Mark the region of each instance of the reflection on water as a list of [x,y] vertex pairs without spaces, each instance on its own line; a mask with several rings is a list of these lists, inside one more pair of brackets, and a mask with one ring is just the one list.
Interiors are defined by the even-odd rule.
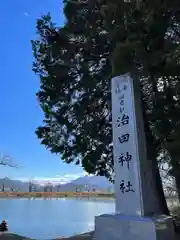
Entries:
[[113,213],[115,208],[114,205],[114,201],[109,199],[105,200],[71,199],[46,199],[48,200],[40,199],[31,200],[25,199],[0,199],[0,220],[4,219],[8,221],[9,229],[10,232],[14,232],[27,237],[38,239],[50,239],[59,237],[64,236],[70,236],[76,233],[80,233],[88,231],[94,229],[94,217],[101,214],[106,213]]

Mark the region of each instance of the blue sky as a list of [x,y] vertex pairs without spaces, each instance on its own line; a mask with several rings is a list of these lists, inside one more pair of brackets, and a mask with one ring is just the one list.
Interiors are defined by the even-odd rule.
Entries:
[[35,128],[42,124],[43,114],[36,99],[35,95],[39,87],[39,80],[32,71],[32,52],[30,40],[36,38],[35,31],[36,19],[50,11],[54,21],[62,25],[64,21],[63,12],[63,6],[62,1],[58,0],[0,0],[0,6],[1,36],[0,40],[1,52],[0,66],[1,72],[0,103],[1,114],[0,123],[0,151],[11,156],[16,163],[20,165],[20,169],[15,169],[0,167],[0,177],[7,176],[11,178],[26,179],[33,178],[46,179],[59,178],[64,179],[75,178],[83,173],[81,168],[73,165],[68,165],[64,163],[56,156],[54,156],[41,145],[35,134]]

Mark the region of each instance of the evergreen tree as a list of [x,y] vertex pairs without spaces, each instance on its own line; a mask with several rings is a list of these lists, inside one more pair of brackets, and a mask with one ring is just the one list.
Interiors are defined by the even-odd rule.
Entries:
[[142,102],[148,154],[148,158],[151,162],[157,189],[165,212],[167,212],[157,162],[157,158],[166,150],[169,156],[169,163],[172,168],[172,173],[176,178],[176,184],[179,188],[180,194],[179,163],[179,145],[178,141],[179,127],[179,75],[179,14],[180,4],[177,0],[169,1],[142,1],[138,7],[135,0],[125,2],[114,0],[108,1],[104,0],[78,1],[66,0],[64,10],[66,21],[65,25],[60,28],[53,23],[49,14],[43,17],[37,21],[37,31],[40,39],[32,41],[34,56],[34,72],[40,76],[41,85],[37,96],[45,115],[44,126],[39,127],[36,132],[42,143],[54,153],[60,154],[61,158],[68,163],[74,162],[82,165],[87,172],[105,176],[112,180],[113,176],[112,141],[111,111],[110,80],[113,75],[130,72],[135,81],[140,81],[141,86]]
[[33,184],[30,180],[29,183],[29,192],[32,192]]
[[5,192],[5,188],[4,184],[2,184],[1,189],[2,192]]
[[34,66],[34,71],[41,76],[41,89],[38,93],[40,104],[45,113],[45,126],[38,128],[37,133],[38,137],[42,139],[42,143],[46,145],[53,153],[61,153],[61,158],[68,163],[75,161],[77,165],[81,162],[85,170],[90,173],[94,173],[111,177],[112,163],[112,137],[110,107],[110,98],[109,75],[111,72],[110,58],[108,58],[110,51],[109,41],[103,28],[103,19],[100,13],[100,7],[96,6],[95,1],[83,2],[68,1],[65,5],[65,13],[68,20],[67,24],[62,28],[58,29],[52,23],[49,15],[44,17],[37,22],[37,29],[40,37],[40,41],[34,41],[33,46],[35,59]]

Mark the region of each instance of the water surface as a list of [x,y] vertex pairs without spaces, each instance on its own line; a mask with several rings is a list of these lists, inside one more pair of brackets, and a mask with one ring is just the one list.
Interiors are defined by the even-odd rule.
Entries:
[[[60,198],[62,199],[34,199],[30,200],[26,199],[0,199],[0,221],[3,219],[7,220],[10,232],[12,232],[28,237],[36,239],[54,239],[58,237],[66,237],[71,236],[75,234],[83,233],[94,229],[94,217],[100,215],[104,213],[115,213],[115,207],[114,200],[110,199],[66,199]],[[171,208],[178,204],[177,200],[168,200],[168,206]]]
[[28,237],[36,239],[51,239],[64,236],[66,237],[71,236],[77,233],[81,233],[95,229],[94,228],[94,217],[101,214],[106,213],[113,213],[115,210],[114,201],[110,199],[105,200],[95,199],[35,199],[31,200],[25,199],[0,199],[0,220],[4,219],[7,220],[10,232],[12,232]]

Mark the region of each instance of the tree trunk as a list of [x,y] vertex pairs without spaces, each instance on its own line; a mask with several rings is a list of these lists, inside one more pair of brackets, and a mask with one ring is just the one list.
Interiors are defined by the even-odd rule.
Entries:
[[161,213],[169,216],[170,214],[167,204],[163,188],[162,180],[160,174],[157,159],[158,154],[157,153],[157,146],[161,145],[160,144],[154,137],[151,130],[149,126],[149,122],[148,121],[146,113],[145,115],[145,110],[146,108],[143,101],[142,102],[143,116],[144,122],[144,126],[146,139],[147,155],[148,161],[151,161],[152,172],[154,180],[155,189],[156,191],[156,195],[158,199],[161,212]]
[[154,138],[148,126],[147,125],[145,129],[146,131],[146,135],[147,151],[147,155],[148,161],[151,161],[152,173],[154,181],[155,189],[157,198],[159,203],[160,209],[161,214],[170,215],[170,213],[167,204],[163,188],[162,180],[160,174],[158,165],[157,160],[157,156],[156,147],[154,142]]
[[176,175],[175,180],[177,192],[179,203],[180,201],[180,176],[178,173],[177,176]]
[[170,215],[170,212],[168,208],[165,196],[163,189],[163,186],[159,170],[156,160],[155,160],[153,164],[154,164],[154,172],[156,188],[158,195],[160,205],[162,208],[162,213],[166,215]]
[[171,158],[172,173],[175,179],[175,181],[178,197],[180,203],[180,165],[176,159],[174,161],[174,158]]

